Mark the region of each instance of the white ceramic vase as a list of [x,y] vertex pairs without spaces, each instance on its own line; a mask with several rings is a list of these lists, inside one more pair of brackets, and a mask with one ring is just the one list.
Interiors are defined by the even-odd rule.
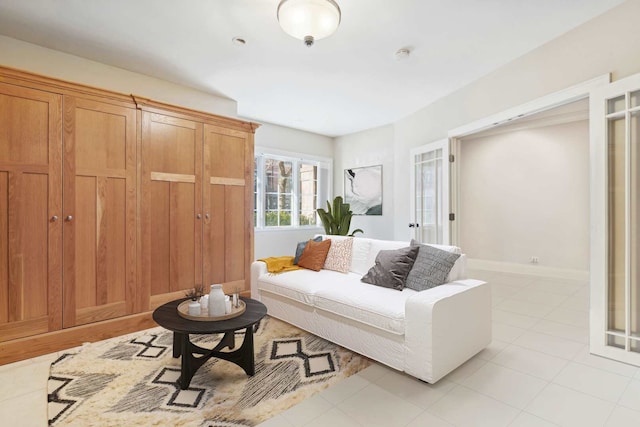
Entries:
[[222,285],[218,284],[212,284],[210,290],[208,305],[209,312],[209,316],[214,317],[219,317],[225,315],[225,295],[222,288]]

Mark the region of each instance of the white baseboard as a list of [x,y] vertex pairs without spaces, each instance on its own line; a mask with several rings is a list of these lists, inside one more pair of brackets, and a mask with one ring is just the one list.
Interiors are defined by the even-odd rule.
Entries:
[[549,278],[554,278],[589,281],[589,271],[583,270],[556,268],[538,265],[521,264],[470,258],[467,261],[467,268],[470,269],[520,274],[532,275]]

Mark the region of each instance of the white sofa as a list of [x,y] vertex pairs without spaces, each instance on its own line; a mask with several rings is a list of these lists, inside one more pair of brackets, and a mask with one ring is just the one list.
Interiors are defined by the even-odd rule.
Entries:
[[[255,261],[251,268],[251,297],[260,300],[267,306],[269,315],[278,318],[358,353],[430,383],[436,382],[491,343],[491,293],[489,283],[466,278],[466,258],[463,253],[457,260],[449,275],[447,283],[421,292],[406,288],[401,291],[360,282],[361,278],[375,262],[378,251],[382,249],[396,249],[408,246],[409,242],[389,241],[361,238],[354,238],[350,273],[322,270],[318,272],[305,269],[276,274],[268,274],[265,262]],[[458,247],[433,245],[441,249],[461,253]],[[342,236],[322,236],[329,239],[343,240]]]

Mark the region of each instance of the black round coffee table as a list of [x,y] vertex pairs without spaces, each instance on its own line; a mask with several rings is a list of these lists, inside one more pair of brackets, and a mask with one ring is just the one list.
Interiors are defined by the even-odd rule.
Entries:
[[[246,309],[244,313],[237,317],[226,320],[216,321],[198,321],[186,319],[179,315],[177,309],[178,305],[186,299],[169,302],[157,308],[153,313],[153,320],[161,326],[173,332],[173,358],[181,357],[181,375],[178,382],[182,390],[187,389],[196,371],[209,359],[213,357],[229,361],[243,368],[247,375],[252,376],[255,372],[254,350],[253,339],[254,325],[267,314],[266,306],[259,301],[248,298],[240,298],[246,303]],[[193,344],[189,338],[189,334],[216,334],[225,333],[218,344],[212,349],[206,349]],[[235,351],[225,352],[219,351],[226,347],[232,350],[235,346],[235,331],[246,328],[243,344]]]

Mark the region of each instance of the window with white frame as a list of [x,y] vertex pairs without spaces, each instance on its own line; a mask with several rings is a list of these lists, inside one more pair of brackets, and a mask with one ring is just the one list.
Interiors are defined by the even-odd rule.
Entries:
[[315,210],[320,206],[324,206],[329,198],[331,171],[331,161],[327,159],[309,158],[281,153],[273,153],[256,150],[254,177],[254,224],[257,229],[263,229],[289,227],[313,227],[322,226]]

